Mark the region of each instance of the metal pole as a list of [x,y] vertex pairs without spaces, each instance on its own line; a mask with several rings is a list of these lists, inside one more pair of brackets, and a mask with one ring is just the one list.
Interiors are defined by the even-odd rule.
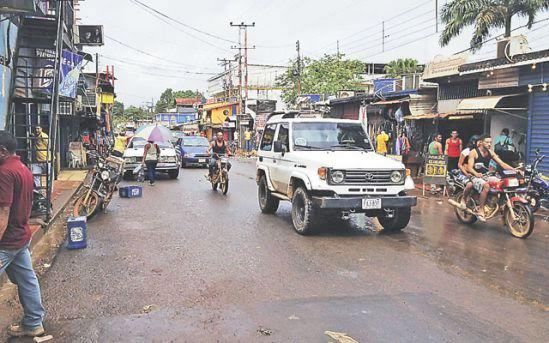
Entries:
[[382,21],[382,52],[386,51],[385,50],[385,23],[386,22]]
[[298,96],[301,95],[301,61],[300,46],[300,42],[298,39],[296,43],[297,59],[297,71],[298,75],[297,86],[297,90]]
[[436,31],[438,34],[439,30],[439,21],[438,16],[439,18],[438,9],[438,0],[435,0],[435,8],[436,24]]

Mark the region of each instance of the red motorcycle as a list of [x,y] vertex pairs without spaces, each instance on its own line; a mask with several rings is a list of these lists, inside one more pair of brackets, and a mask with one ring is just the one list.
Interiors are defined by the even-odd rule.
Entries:
[[[484,210],[486,220],[494,218],[497,214],[501,214],[508,231],[514,236],[520,238],[527,238],[533,232],[534,226],[534,216],[531,208],[523,193],[527,190],[519,188],[519,181],[516,171],[503,170],[498,177],[492,172],[485,174],[485,178],[491,187],[489,193]],[[462,209],[460,205],[463,197],[463,191],[459,190],[448,202],[455,207],[455,214],[460,222],[470,225],[476,222],[479,206],[479,201],[480,193],[473,191],[466,204],[467,209]],[[481,164],[475,166],[480,170],[485,167]]]

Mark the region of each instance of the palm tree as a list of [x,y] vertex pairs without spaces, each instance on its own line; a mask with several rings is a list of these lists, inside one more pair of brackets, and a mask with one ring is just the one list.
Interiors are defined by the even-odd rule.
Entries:
[[440,46],[447,46],[451,40],[460,34],[465,27],[474,26],[474,32],[470,44],[472,50],[477,50],[482,46],[483,42],[489,35],[490,29],[505,28],[504,37],[510,37],[512,32],[512,20],[514,16],[523,17],[528,17],[527,27],[530,29],[534,22],[537,13],[541,11],[549,9],[549,0],[452,0],[441,8],[441,17],[442,21],[446,26],[440,37]]
[[384,71],[389,77],[396,77],[404,75],[409,74],[420,72],[422,68],[418,65],[418,61],[410,58],[400,59],[394,60],[390,62],[385,66]]

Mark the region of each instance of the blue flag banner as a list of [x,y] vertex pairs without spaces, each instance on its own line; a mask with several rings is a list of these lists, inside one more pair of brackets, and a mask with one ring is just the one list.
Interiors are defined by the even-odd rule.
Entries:
[[76,97],[78,81],[80,76],[81,71],[83,62],[83,57],[77,54],[75,54],[67,50],[63,50],[62,54],[61,65],[61,76],[59,92],[60,95],[71,98],[75,98]]

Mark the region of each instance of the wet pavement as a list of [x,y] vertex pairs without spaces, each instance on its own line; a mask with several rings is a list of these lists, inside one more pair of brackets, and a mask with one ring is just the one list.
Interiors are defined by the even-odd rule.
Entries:
[[325,227],[318,236],[301,237],[292,230],[288,203],[283,203],[276,215],[262,215],[258,209],[253,163],[235,162],[231,174],[231,184],[227,197],[212,191],[200,169],[183,169],[178,180],[160,180],[155,187],[145,186],[143,199],[114,199],[109,212],[94,219],[88,225],[89,247],[81,251],[61,250],[54,264],[42,281],[45,305],[48,311],[45,329],[60,342],[329,342],[325,330],[345,333],[359,342],[426,342],[507,342],[512,341],[545,342],[549,334],[549,224],[539,223],[529,240],[516,239],[506,232],[499,221],[467,227],[459,224],[447,204],[433,199],[421,199],[409,228],[398,234],[389,235],[379,234],[375,221],[354,217],[351,225],[343,228]]

